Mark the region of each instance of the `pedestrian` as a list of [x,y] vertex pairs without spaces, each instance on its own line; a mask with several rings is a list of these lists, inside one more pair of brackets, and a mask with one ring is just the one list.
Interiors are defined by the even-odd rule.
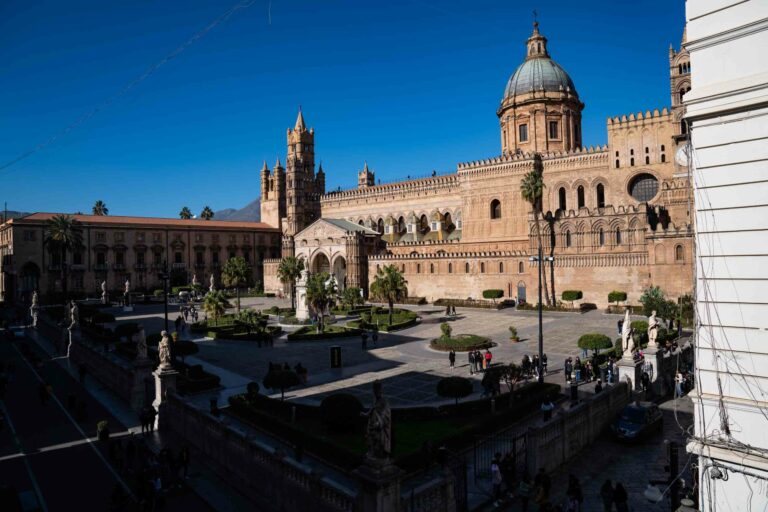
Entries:
[[531,362],[529,357],[526,353],[523,357],[521,364],[523,374],[527,379],[530,375],[531,369]]
[[641,383],[642,389],[644,393],[645,398],[647,399],[649,398],[650,384],[651,384],[650,379],[649,373],[646,371],[644,371],[641,378]]
[[572,359],[570,357],[565,360],[564,366],[564,370],[565,378],[566,383],[570,382],[572,377],[573,367]]
[[544,400],[541,406],[541,410],[543,414],[543,421],[545,422],[549,421],[552,417],[552,412],[555,407],[550,398]]
[[623,319],[619,319],[617,323],[617,328],[618,336],[621,336],[622,332],[623,324],[624,323]]
[[515,476],[515,460],[511,452],[507,452],[503,459],[501,460],[500,467],[506,493],[509,497],[512,497],[512,493]]
[[594,390],[595,394],[602,392],[603,388],[601,379],[598,379]]
[[480,351],[476,350],[474,354],[475,354],[475,362],[476,372],[481,372],[482,370],[483,361],[483,357]]
[[675,377],[675,398],[678,398],[683,396],[683,391],[682,387],[683,379],[681,372],[677,371]]
[[530,477],[527,471],[526,471],[518,485],[517,491],[517,495],[520,499],[522,512],[528,512],[528,505],[532,490],[531,486]]
[[451,308],[449,304],[448,306],[446,306],[445,316],[448,317],[450,317],[451,313]]
[[546,353],[543,353],[542,356],[541,361],[541,365],[544,376],[545,375],[547,374],[547,369],[548,359]]
[[486,349],[486,351],[484,357],[485,365],[485,369],[487,369],[491,367],[492,361],[493,356],[489,349]]
[[574,364],[575,379],[578,384],[581,381],[582,377],[582,365],[581,361],[579,357],[576,357]]
[[451,305],[452,316],[455,317],[457,316],[455,305],[453,305],[452,307]]
[[174,322],[175,324],[175,328],[176,332],[179,332],[180,330],[182,319],[180,314],[175,320]]
[[148,414],[147,407],[143,407],[139,413],[139,416],[141,428],[141,434],[145,434],[147,430],[148,421],[147,416],[148,418]]
[[157,413],[154,408],[155,407],[149,407],[148,424],[149,433],[150,432],[154,432],[155,426],[155,420]]
[[628,506],[627,502],[628,498],[628,495],[625,489],[621,483],[617,483],[614,489],[613,500],[616,506],[617,512],[628,512]]
[[612,385],[614,382],[614,359],[611,355],[608,362],[607,372],[607,376],[608,380],[607,383]]
[[614,489],[611,480],[607,479],[604,483],[600,490],[600,494],[603,504],[603,508],[604,512],[612,512],[613,505],[614,499]]
[[367,338],[368,336],[366,331],[363,331],[361,334],[361,346],[363,351],[367,350]]
[[532,361],[532,370],[535,377],[538,378],[539,374],[540,366],[540,362],[538,354],[534,354]]
[[455,366],[456,354],[454,350],[450,350],[449,353],[449,363],[451,370],[453,370]]
[[496,453],[491,465],[491,474],[493,489],[494,505],[497,509],[501,504],[501,488],[503,480],[500,465],[501,453]]
[[468,350],[468,361],[469,365],[470,375],[474,375],[475,365],[475,361],[474,352],[470,350],[469,352]]
[[181,450],[179,454],[179,464],[182,470],[183,477],[184,479],[188,478],[188,468],[190,460],[190,455],[188,447],[184,446]]

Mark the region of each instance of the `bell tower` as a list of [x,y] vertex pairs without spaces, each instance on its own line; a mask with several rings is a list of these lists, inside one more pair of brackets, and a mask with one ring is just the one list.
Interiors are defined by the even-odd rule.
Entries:
[[687,139],[687,128],[683,120],[685,111],[683,103],[685,94],[691,90],[691,71],[689,54],[684,45],[687,41],[687,29],[684,29],[679,51],[675,51],[672,45],[670,45],[669,52],[670,78],[670,85],[672,112],[676,124],[675,135],[683,139]]
[[293,236],[320,217],[320,197],[324,192],[324,172],[315,177],[315,162],[314,128],[307,128],[300,108],[294,128],[287,129],[286,190],[286,216],[283,222],[283,229],[284,235]]

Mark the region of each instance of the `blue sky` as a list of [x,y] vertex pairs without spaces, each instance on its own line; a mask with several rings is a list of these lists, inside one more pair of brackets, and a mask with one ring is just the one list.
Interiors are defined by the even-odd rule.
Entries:
[[[381,180],[454,170],[457,163],[499,154],[500,146],[496,111],[507,80],[524,57],[524,42],[530,34],[533,8],[538,11],[541,32],[548,37],[550,54],[569,72],[585,105],[582,137],[586,146],[606,143],[605,118],[669,105],[668,46],[679,45],[684,19],[683,0],[578,1],[321,0],[254,0],[117,100],[55,142],[1,172],[0,201],[7,201],[9,209],[32,211],[89,211],[95,199],[105,200],[112,214],[174,216],[186,204],[197,214],[205,204],[215,209],[240,207],[259,195],[259,170],[265,158],[270,166],[285,153],[285,129],[294,123],[299,104],[316,134],[317,159],[327,172],[327,189],[355,186],[356,172],[366,159]],[[61,131],[121,89],[231,7],[235,1],[189,0],[68,0],[6,0],[0,3],[0,166]]]

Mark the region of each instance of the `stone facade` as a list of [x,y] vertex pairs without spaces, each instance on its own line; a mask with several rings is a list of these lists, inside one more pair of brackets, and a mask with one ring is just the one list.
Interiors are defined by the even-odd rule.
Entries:
[[[607,119],[607,145],[595,147],[581,146],[581,112],[584,106],[571,79],[550,57],[547,42],[536,25],[526,44],[526,58],[510,78],[497,114],[501,133],[501,154],[497,157],[457,164],[457,172],[379,185],[367,163],[357,174],[358,188],[324,193],[307,210],[315,211],[317,204],[322,218],[347,220],[379,233],[382,244],[361,263],[370,279],[382,265],[395,264],[405,273],[410,294],[433,300],[440,298],[480,298],[484,289],[503,289],[506,297],[532,301],[538,281],[536,263],[528,260],[539,248],[530,204],[522,199],[520,188],[525,175],[535,169],[541,169],[545,185],[542,209],[548,220],[540,220],[544,252],[553,255],[556,290],[582,289],[585,301],[605,305],[610,290],[626,291],[630,302],[637,302],[644,287],[659,285],[673,298],[692,292],[692,198],[687,172],[674,163],[675,152],[688,135],[681,129],[679,91],[690,86],[687,52],[669,50],[673,107]],[[284,227],[283,255],[298,253],[292,237],[302,234]],[[281,201],[276,195],[268,195],[273,203],[262,203],[263,215]],[[325,181],[319,170],[317,176],[308,173],[305,178],[309,182]],[[280,175],[263,173],[269,181]]]
[[[242,256],[252,265],[254,281],[261,281],[263,277],[262,263],[265,258],[275,258],[280,256],[280,234],[277,229],[262,223],[194,220],[112,216],[73,215],[82,229],[83,251],[67,255],[68,290],[76,295],[101,296],[101,282],[105,281],[113,297],[122,297],[125,280],[130,279],[132,292],[150,291],[164,286],[158,275],[168,261],[169,270],[187,284],[194,273],[200,283],[208,283],[211,273],[220,284],[220,267],[229,257]],[[10,220],[0,226],[0,297],[7,302],[23,297],[28,300],[35,288],[44,296],[60,290],[62,277],[60,255],[49,251],[44,244],[46,223],[56,214],[37,213]]]

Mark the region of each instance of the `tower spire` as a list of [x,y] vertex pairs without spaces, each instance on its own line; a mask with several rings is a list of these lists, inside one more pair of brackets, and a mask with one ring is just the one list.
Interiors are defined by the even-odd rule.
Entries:
[[299,110],[294,130],[299,131],[304,131],[306,130],[305,123],[302,112],[301,107],[302,106],[299,106]]
[[526,59],[539,58],[545,58],[549,57],[547,49],[547,39],[539,31],[539,24],[536,18],[535,10],[534,12],[535,16],[535,20],[533,23],[533,30],[531,35],[527,41],[527,55]]

